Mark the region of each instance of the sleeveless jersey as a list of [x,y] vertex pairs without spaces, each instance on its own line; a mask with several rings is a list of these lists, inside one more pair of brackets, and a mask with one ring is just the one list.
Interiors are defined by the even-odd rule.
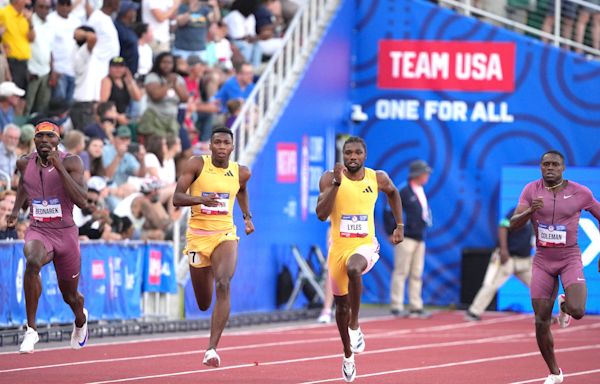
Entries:
[[189,224],[191,228],[212,231],[225,231],[233,228],[233,210],[236,196],[240,188],[239,181],[239,167],[238,163],[230,161],[227,168],[219,168],[213,165],[210,155],[203,155],[204,165],[200,174],[190,186],[190,194],[193,196],[202,196],[211,195],[216,193],[219,197],[219,206],[215,207],[209,207],[202,205],[196,205],[192,206]]
[[[28,197],[28,201],[30,208],[30,225],[39,228],[45,228],[54,229],[70,227],[74,225],[73,217],[72,213],[74,204],[64,187],[62,178],[57,170],[51,165],[45,168],[38,165],[36,161],[38,157],[36,151],[30,155],[23,177],[23,185]],[[64,152],[60,152],[60,158],[62,162],[68,154]]]
[[332,225],[331,228],[332,248],[340,249],[343,248],[354,248],[364,244],[368,244],[372,243],[375,232],[374,227],[374,209],[378,194],[378,185],[375,171],[369,168],[365,168],[365,176],[362,180],[356,181],[351,180],[342,174],[342,181],[336,196],[332,211],[330,216]]

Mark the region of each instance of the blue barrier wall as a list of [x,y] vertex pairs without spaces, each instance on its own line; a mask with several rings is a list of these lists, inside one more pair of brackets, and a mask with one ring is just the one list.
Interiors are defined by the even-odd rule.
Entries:
[[[177,292],[172,247],[172,243],[117,243],[91,242],[81,244],[82,259],[79,289],[85,298],[85,304],[91,320],[108,319],[135,319],[141,316],[140,308],[142,292]],[[25,302],[23,287],[23,277],[25,269],[25,261],[22,241],[0,241],[0,326],[19,325],[26,323]],[[72,312],[62,299],[54,267],[51,262],[41,270],[42,290],[37,315],[37,323],[67,323],[73,320]]]
[[[459,299],[461,252],[463,248],[494,247],[495,241],[502,167],[508,165],[537,164],[542,153],[553,147],[565,153],[567,166],[597,167],[600,162],[598,135],[600,124],[600,64],[585,60],[579,55],[557,49],[543,43],[420,0],[374,1],[357,1],[358,13],[356,24],[356,62],[353,66],[353,102],[361,105],[370,118],[352,131],[365,138],[369,149],[368,166],[386,170],[397,184],[406,180],[408,163],[415,158],[423,158],[433,166],[434,172],[426,189],[433,213],[434,223],[428,234],[426,264],[424,275],[424,301],[431,304],[457,303]],[[374,302],[389,302],[389,281],[392,264],[392,248],[386,241],[382,241],[382,261],[365,280],[365,298]],[[483,52],[477,65],[473,60],[473,50]],[[378,219],[378,236],[384,240],[382,221]],[[434,57],[432,51],[448,53],[447,57]],[[381,214],[383,207],[380,203],[377,210]],[[466,63],[471,63],[471,69],[465,69]]]
[[[297,244],[303,253],[307,254],[311,244],[318,244],[324,251],[327,225],[319,221],[314,214],[320,175],[333,163],[335,132],[348,130],[346,117],[349,112],[351,41],[351,28],[353,17],[353,3],[346,0],[335,16],[317,52],[312,58],[298,86],[253,167],[249,188],[250,200],[256,232],[249,236],[245,236],[238,206],[235,213],[237,227],[240,238],[237,270],[231,286],[232,312],[271,310],[276,309],[276,278],[283,265],[288,265],[294,275],[297,271],[290,249],[292,244]],[[208,316],[211,312],[201,313],[198,309],[189,284],[186,288],[186,317]]]

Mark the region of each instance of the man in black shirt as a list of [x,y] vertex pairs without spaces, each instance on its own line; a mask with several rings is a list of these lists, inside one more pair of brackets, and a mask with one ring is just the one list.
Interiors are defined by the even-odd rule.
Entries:
[[532,226],[528,224],[516,230],[509,231],[510,219],[514,211],[514,207],[508,213],[500,222],[498,230],[498,246],[492,255],[486,273],[483,284],[465,315],[465,319],[471,321],[477,321],[481,320],[481,315],[492,300],[497,291],[513,274],[520,280],[529,287],[531,279],[532,263],[531,250]]

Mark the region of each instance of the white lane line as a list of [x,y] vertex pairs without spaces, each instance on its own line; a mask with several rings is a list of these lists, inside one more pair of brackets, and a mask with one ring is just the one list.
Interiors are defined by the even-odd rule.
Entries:
[[[121,358],[99,359],[35,366],[17,368],[0,370],[1,373],[20,371],[44,369],[80,365],[117,362],[175,356],[181,355],[198,354],[205,352],[205,350],[193,350],[189,351],[182,351],[174,353],[170,353],[130,356]],[[406,329],[395,331],[388,331],[377,334],[378,333],[369,334],[369,338],[378,338],[389,337],[393,335],[410,334],[417,332],[426,332],[441,331],[464,328],[465,324],[470,326],[477,325],[484,325],[517,320],[521,319],[523,315],[504,317],[503,319],[492,319],[475,323],[471,322],[467,323],[461,322],[449,327],[448,325],[440,326],[423,327],[414,329]],[[252,344],[237,346],[219,348],[219,351],[227,351],[247,349],[272,347],[324,342],[340,340],[338,336],[333,337],[319,338],[276,342]],[[130,344],[128,341],[123,344]],[[312,323],[309,327],[313,327]]]
[[[476,364],[513,359],[537,356],[541,354],[538,350],[534,352],[499,356],[487,358],[468,360],[460,361],[449,363],[425,366],[378,372],[369,374],[357,375],[356,378],[362,378],[395,374],[433,369],[453,367],[467,365]],[[594,345],[590,345],[558,349],[554,351],[557,353],[572,352],[595,349],[600,349],[600,344],[596,344]],[[331,382],[340,381],[340,377],[299,383],[302,384],[313,384]],[[542,380],[545,378],[533,380]],[[528,383],[532,381],[527,381]]]
[[[496,342],[522,337],[532,337],[536,334],[532,333],[521,333],[470,340],[466,340],[450,342],[425,344],[390,348],[375,350],[364,352],[360,355],[376,354],[432,348],[449,347]],[[230,370],[251,367],[256,364],[242,364],[240,365],[230,366],[213,369],[207,369],[142,376],[138,376],[87,383],[90,384],[102,384],[124,382],[177,376],[193,374],[208,373],[221,370]],[[331,355],[326,355],[302,358],[275,361],[265,362],[260,362],[259,365],[264,366],[279,365],[302,362],[329,359],[339,359],[341,354],[333,354]],[[572,327],[581,330],[600,327],[600,323],[576,327]],[[579,348],[591,349],[588,345],[587,347],[572,347],[576,349]],[[328,379],[325,381],[336,381],[340,378]],[[592,346],[594,348],[600,348],[600,344]],[[539,353],[530,352],[531,356]],[[478,359],[477,361],[483,360],[487,359]],[[564,348],[562,351],[569,350]]]
[[[600,373],[600,369],[593,369],[595,370],[582,371],[570,373],[563,373],[564,377],[569,377],[576,376],[587,375],[595,373]],[[538,383],[547,378],[545,377],[541,377],[543,378],[539,378],[522,381],[515,382],[509,383],[512,384],[524,384],[538,382]]]

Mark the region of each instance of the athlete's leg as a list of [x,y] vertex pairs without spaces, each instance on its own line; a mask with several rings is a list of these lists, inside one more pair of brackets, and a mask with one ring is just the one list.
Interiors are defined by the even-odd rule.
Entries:
[[212,301],[213,287],[214,283],[213,272],[211,266],[199,268],[190,266],[190,276],[196,299],[198,306],[202,311],[206,311],[210,306]]
[[26,260],[26,267],[24,275],[24,288],[26,305],[26,309],[28,326],[35,329],[36,327],[36,314],[39,300],[42,290],[40,272],[41,268],[52,260],[53,253],[48,253],[42,241],[36,239],[26,242],[24,246],[24,253]]
[[551,373],[556,375],[560,374],[559,368],[557,364],[554,352],[554,346],[553,337],[550,328],[552,320],[552,311],[558,288],[558,282],[556,279],[553,293],[550,299],[533,298],[532,303],[535,315],[536,340],[541,353]]
[[358,327],[358,319],[362,290],[362,274],[368,266],[368,263],[364,256],[359,254],[353,254],[348,261],[346,267],[349,280],[348,289],[348,299],[350,307],[349,327],[355,331]]
[[216,295],[216,301],[211,320],[211,331],[208,349],[216,349],[223,330],[228,320],[230,312],[230,283],[235,271],[237,260],[237,248],[238,242],[229,240],[221,243],[216,247],[211,257],[212,265],[212,270],[214,275]]
[[569,286],[565,288],[565,300],[562,304],[561,309],[565,312],[573,317],[574,319],[579,320],[584,316],[587,296],[587,288],[585,283],[577,283]]
[[77,275],[73,278],[69,279],[59,279],[58,284],[64,300],[71,308],[75,316],[75,325],[80,328],[85,324],[86,320],[83,310],[84,308],[84,298],[78,290],[79,275]]
[[339,296],[335,295],[334,297],[336,308],[336,312],[335,316],[338,329],[343,345],[344,353],[345,357],[349,358],[352,354],[348,330],[351,308],[350,310],[349,295]]

